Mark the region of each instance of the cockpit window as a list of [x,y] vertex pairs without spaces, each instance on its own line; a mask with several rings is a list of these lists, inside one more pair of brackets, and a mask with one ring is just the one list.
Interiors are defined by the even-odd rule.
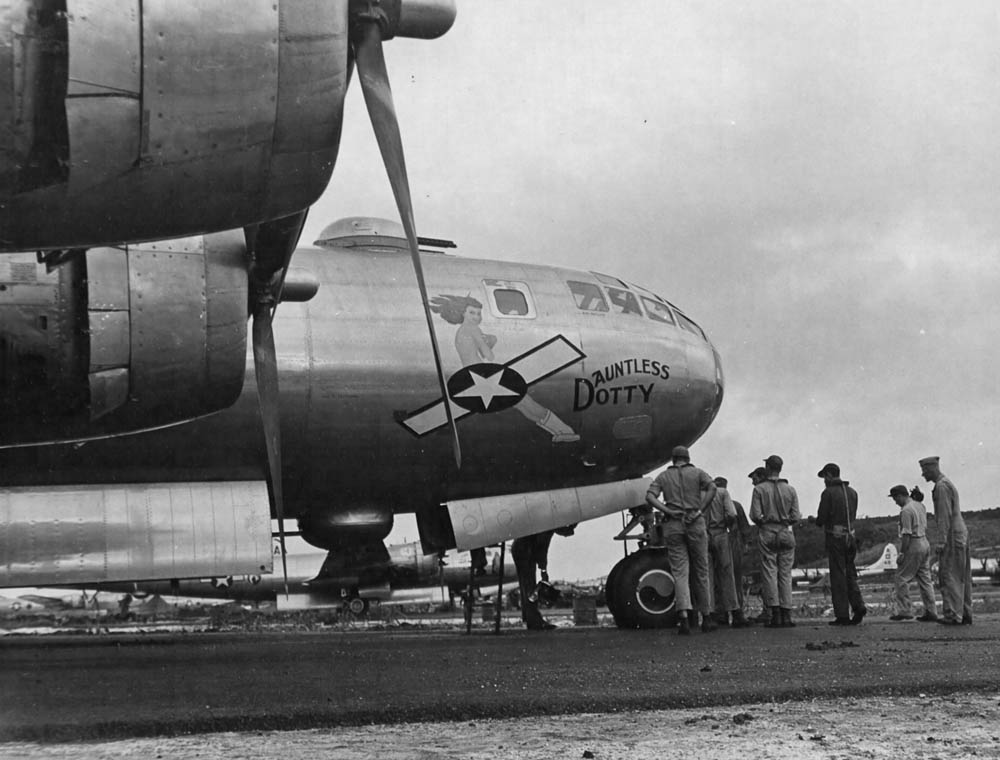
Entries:
[[491,313],[497,318],[536,318],[536,313],[530,291],[525,283],[513,281],[488,279],[483,281],[488,295],[488,300]]
[[679,323],[682,328],[696,335],[704,340],[707,340],[706,336],[699,326],[683,314],[677,311],[677,318]]
[[629,291],[611,287],[607,288],[609,298],[617,313],[624,314],[630,314],[642,317],[642,312],[637,297]]
[[673,316],[669,308],[664,304],[646,297],[642,296],[642,301],[646,308],[647,315],[652,320],[673,325],[676,324]]
[[608,312],[609,308],[602,292],[598,286],[592,283],[581,282],[577,281],[566,281],[569,287],[578,308],[585,311],[602,312]]

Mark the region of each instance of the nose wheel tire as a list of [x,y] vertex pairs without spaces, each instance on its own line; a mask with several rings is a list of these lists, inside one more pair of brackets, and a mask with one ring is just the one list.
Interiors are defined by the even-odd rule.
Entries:
[[669,569],[666,551],[661,549],[644,549],[630,555],[617,563],[609,574],[606,584],[606,596],[608,608],[619,628],[659,628],[674,626],[677,620],[674,589],[674,579]]

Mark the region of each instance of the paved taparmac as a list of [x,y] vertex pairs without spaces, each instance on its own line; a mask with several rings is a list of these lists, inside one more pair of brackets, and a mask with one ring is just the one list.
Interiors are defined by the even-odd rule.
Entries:
[[175,635],[6,638],[0,641],[0,741],[58,741],[171,735],[216,731],[277,730],[434,720],[453,720],[724,705],[830,696],[884,696],[996,690],[1000,684],[1000,620],[993,614],[961,627],[868,620],[859,627],[831,628],[824,621],[802,622],[795,629],[752,628],[678,637],[671,631],[627,631],[610,628],[562,629],[542,634],[510,629],[497,636],[487,632],[427,632],[216,633]]

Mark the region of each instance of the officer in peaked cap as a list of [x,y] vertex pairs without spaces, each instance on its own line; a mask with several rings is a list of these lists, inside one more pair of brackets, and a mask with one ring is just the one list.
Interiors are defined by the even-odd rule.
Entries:
[[691,619],[698,620],[692,601],[692,592],[698,609],[702,615],[702,631],[708,633],[717,627],[710,615],[711,601],[709,579],[708,536],[704,514],[715,496],[717,487],[707,473],[691,464],[687,447],[677,446],[672,449],[672,463],[651,482],[646,497],[647,504],[665,515],[663,530],[669,562],[675,581],[675,605],[680,617],[678,633],[684,635],[691,634]]
[[942,616],[938,622],[948,625],[972,625],[971,574],[971,560],[968,531],[961,513],[958,491],[950,479],[941,472],[938,455],[919,459],[922,475],[926,481],[934,483],[932,494],[934,512],[939,533],[937,549],[940,555],[939,564],[939,578],[942,600]]

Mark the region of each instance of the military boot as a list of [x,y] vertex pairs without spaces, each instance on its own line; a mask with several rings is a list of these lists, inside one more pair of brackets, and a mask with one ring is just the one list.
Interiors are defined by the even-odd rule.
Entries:
[[749,627],[753,624],[744,616],[743,610],[739,609],[732,612],[732,619],[731,628],[742,628]]
[[788,628],[792,627],[796,627],[796,624],[792,621],[791,616],[791,610],[783,608],[780,611],[780,615],[781,627]]
[[765,623],[765,627],[770,628],[777,628],[782,627],[780,608],[776,606],[771,608],[771,614],[769,622]]
[[701,632],[706,633],[710,633],[718,629],[718,625],[709,614],[702,614]]
[[679,635],[691,635],[691,629],[688,616],[683,613],[681,613],[679,617],[679,621],[677,633]]

